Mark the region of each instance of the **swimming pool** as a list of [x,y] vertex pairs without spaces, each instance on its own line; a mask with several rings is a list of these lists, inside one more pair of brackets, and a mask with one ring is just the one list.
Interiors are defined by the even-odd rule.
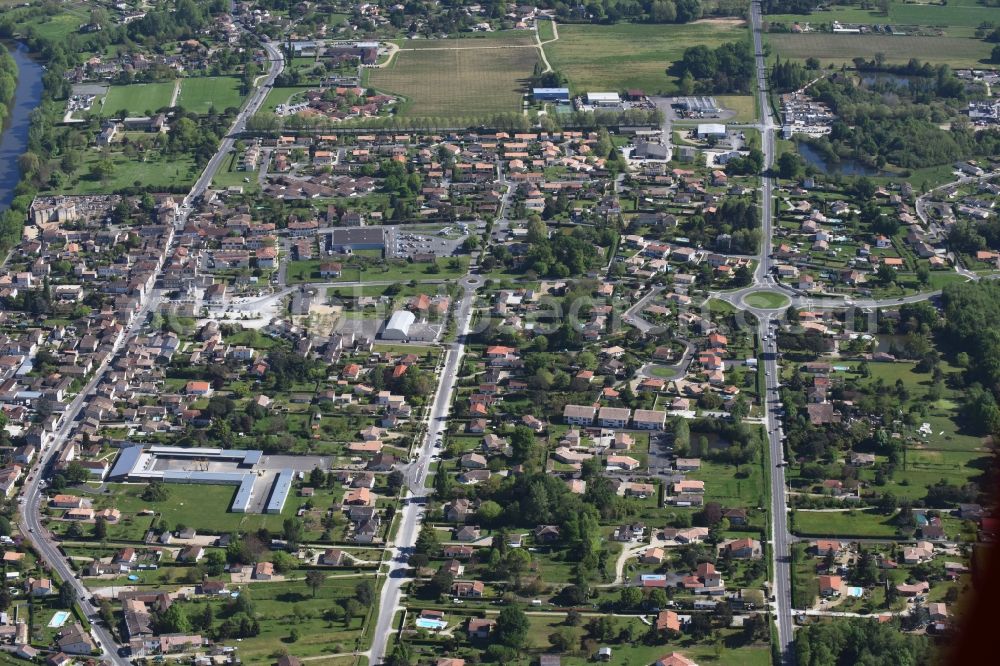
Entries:
[[58,628],[63,626],[70,616],[70,612],[66,611],[57,611],[53,616],[49,623],[48,622],[48,627],[53,628]]
[[437,620],[426,618],[417,618],[415,622],[416,626],[420,628],[435,630],[441,630],[447,627],[448,622],[441,620]]
[[863,594],[863,588],[852,586],[847,587],[847,592],[848,596],[853,597],[861,597]]

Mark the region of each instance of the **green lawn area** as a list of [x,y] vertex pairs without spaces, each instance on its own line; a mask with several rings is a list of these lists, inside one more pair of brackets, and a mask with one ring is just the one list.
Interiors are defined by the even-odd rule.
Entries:
[[756,97],[749,95],[725,95],[716,97],[717,101],[722,107],[736,112],[736,115],[730,119],[734,122],[751,122],[757,119],[757,108]]
[[95,163],[102,159],[102,154],[96,150],[87,150],[83,155],[80,168],[73,174],[61,181],[60,186],[51,190],[51,194],[95,194],[106,193],[137,185],[161,188],[192,183],[200,172],[195,166],[193,159],[187,155],[161,157],[154,150],[147,153],[146,161],[130,159],[120,152],[112,152],[108,155],[114,168],[110,176],[103,181],[90,175],[91,169]]
[[748,305],[752,307],[770,309],[776,309],[788,305],[789,301],[788,297],[778,292],[764,291],[757,291],[749,294],[744,298],[744,302]]
[[87,22],[90,9],[86,5],[76,6],[64,6],[60,7],[59,13],[51,16],[41,16],[25,25],[30,25],[35,33],[42,38],[58,42],[64,41],[68,36],[79,32],[80,25]]
[[169,106],[174,88],[175,82],[168,82],[121,85],[110,86],[100,109],[100,114],[104,116],[117,116],[119,111],[123,109],[127,110],[129,116],[138,116],[149,115],[159,109]]
[[[241,662],[248,664],[269,664],[274,662],[276,651],[283,650],[296,657],[309,657],[353,651],[360,643],[367,616],[354,617],[346,625],[342,620],[329,621],[323,616],[333,603],[343,605],[345,598],[353,596],[355,586],[366,579],[376,582],[373,576],[342,576],[327,578],[314,596],[303,580],[278,582],[256,583],[243,587],[252,599],[256,616],[260,623],[261,633],[254,637],[243,639],[238,645]],[[224,602],[213,601],[183,603],[184,610],[192,617],[200,616],[205,603],[212,603],[218,623],[225,617]],[[299,639],[293,642],[290,638],[292,628],[298,629]],[[302,577],[302,572],[292,572],[293,577]],[[331,663],[317,661],[313,663]]]
[[574,92],[599,91],[618,91],[630,88],[640,88],[649,93],[671,93],[676,91],[676,80],[664,72],[672,63],[680,58],[685,48],[697,45],[716,46],[724,42],[744,39],[748,36],[745,23],[737,22],[702,22],[679,25],[622,23],[613,25],[558,25],[559,40],[546,45],[545,52],[552,66],[566,75]]
[[989,59],[991,45],[981,40],[959,37],[907,36],[836,34],[772,34],[766,34],[766,39],[776,54],[784,58],[803,60],[809,57],[817,57],[824,67],[831,64],[851,66],[854,58],[858,56],[872,61],[878,53],[885,54],[885,62],[903,64],[914,58],[938,64],[947,64],[956,68],[972,68],[980,66]]
[[221,77],[203,77],[187,78],[182,81],[181,90],[178,100],[178,105],[189,111],[201,114],[208,113],[213,104],[218,113],[230,107],[239,107],[242,103],[242,96],[240,92],[241,82],[237,77],[227,76]]
[[[625,643],[616,641],[599,645],[612,648],[612,657],[608,663],[620,666],[631,666],[650,664],[675,651],[680,653],[700,664],[711,664],[715,666],[768,666],[771,662],[770,648],[766,645],[757,643],[748,645],[741,644],[736,630],[721,630],[716,632],[720,639],[720,648],[717,654],[715,646],[707,642],[698,642],[687,636],[668,644],[648,645],[641,639]],[[564,615],[530,616],[531,624],[528,636],[528,643],[531,648],[544,651],[549,645],[548,636],[564,624]],[[649,627],[637,618],[625,619],[619,617],[613,619],[615,626],[620,628],[630,623],[634,636],[643,636]],[[593,662],[578,654],[563,655],[562,663],[571,666],[581,666]],[[538,663],[534,660],[526,663]]]
[[[707,461],[703,459],[700,470],[688,473],[687,478],[705,481],[705,501],[717,501],[727,507],[749,507],[766,506],[766,499],[763,492],[762,471],[760,464],[750,463],[739,468],[739,476],[735,466]],[[692,432],[692,438],[699,437],[698,433]]]
[[208,531],[223,532],[234,530],[244,518],[245,514],[230,513],[229,509],[236,492],[236,486],[231,485],[171,484],[167,486],[169,496],[165,502],[148,502],[139,497],[146,486],[140,484],[108,484],[114,496],[102,496],[94,502],[95,507],[113,506],[125,514],[135,515],[141,509],[150,509],[159,513],[172,530],[179,524]]
[[270,90],[260,110],[273,113],[278,105],[287,104],[294,95],[314,89],[316,89],[316,86],[297,86],[293,87],[275,87]]
[[794,517],[793,533],[803,536],[837,536],[872,537],[872,538],[896,536],[896,528],[891,522],[893,517],[862,510],[846,511],[809,511],[797,510],[792,513]]

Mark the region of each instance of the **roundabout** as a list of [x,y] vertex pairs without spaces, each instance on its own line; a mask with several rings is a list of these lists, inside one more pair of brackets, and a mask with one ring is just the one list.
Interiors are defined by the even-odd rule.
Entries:
[[776,291],[764,290],[759,290],[748,293],[743,296],[742,301],[747,307],[759,310],[780,310],[790,306],[790,299],[786,295]]

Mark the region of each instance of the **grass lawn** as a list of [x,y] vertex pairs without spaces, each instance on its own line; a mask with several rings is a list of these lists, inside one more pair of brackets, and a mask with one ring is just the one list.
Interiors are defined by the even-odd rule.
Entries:
[[168,486],[169,496],[165,502],[148,502],[139,497],[146,486],[139,484],[108,484],[114,496],[102,496],[94,502],[95,507],[114,506],[124,514],[135,515],[139,510],[146,509],[156,510],[172,529],[179,523],[193,528],[219,532],[226,532],[235,529],[246,515],[228,512],[236,491],[236,486],[230,485],[172,484]]
[[156,188],[192,183],[200,172],[195,166],[192,158],[188,155],[161,157],[151,151],[146,161],[130,159],[120,152],[113,152],[108,155],[114,166],[113,172],[106,180],[102,181],[90,175],[91,167],[102,158],[101,153],[95,150],[87,150],[80,167],[71,177],[64,179],[59,187],[52,190],[51,194],[104,194],[139,184]]
[[[332,621],[324,619],[324,614],[334,602],[342,605],[346,597],[352,596],[356,585],[367,578],[374,583],[374,576],[341,576],[327,578],[314,596],[303,580],[252,584],[246,587],[253,601],[254,609],[261,626],[261,632],[258,636],[243,639],[238,645],[240,660],[247,664],[268,664],[274,662],[274,654],[281,648],[289,654],[300,658],[353,651],[361,638],[364,625],[367,620],[365,616],[352,618],[347,625],[340,620]],[[221,602],[184,603],[184,610],[191,616],[199,616],[205,603],[213,603],[217,622],[225,617]],[[292,627],[298,629],[299,639],[293,642],[290,637]],[[292,576],[302,577],[302,572],[292,572]]]
[[[770,663],[770,649],[764,644],[740,645],[736,630],[721,630],[716,633],[721,640],[720,649],[717,655],[715,646],[707,642],[698,642],[686,636],[669,644],[648,645],[643,641],[600,643],[612,649],[612,657],[608,663],[613,665],[630,666],[638,664],[650,664],[670,653],[676,651],[701,664],[712,664],[716,666],[766,666]],[[534,650],[544,650],[549,647],[548,636],[564,624],[565,616],[561,614],[549,616],[530,616],[530,625],[527,642]],[[619,617],[613,619],[615,626],[621,628],[630,623],[635,636],[643,636],[649,627],[637,618],[624,619]],[[563,655],[562,664],[580,666],[593,662],[578,654]],[[584,625],[590,619],[585,617]],[[527,663],[538,663],[534,660]]]
[[789,299],[781,293],[766,291],[757,291],[749,294],[744,298],[744,302],[748,305],[756,308],[775,309],[788,305]]
[[817,57],[824,66],[831,64],[838,66],[844,64],[851,66],[855,56],[871,60],[878,53],[884,53],[886,62],[903,64],[912,58],[939,64],[947,64],[956,68],[971,68],[978,67],[989,58],[991,45],[983,41],[959,37],[942,37],[871,35],[811,34],[768,34],[766,38],[776,54],[786,58],[803,60],[809,57]]
[[[538,49],[523,46],[524,35],[487,40],[441,40],[407,43],[403,47],[415,49],[400,51],[387,68],[370,70],[369,84],[382,91],[399,95],[407,99],[401,106],[401,114],[415,117],[478,118],[504,112],[518,112],[538,55]],[[518,48],[497,48],[500,43]]]
[[698,45],[716,46],[727,41],[736,41],[748,37],[745,23],[741,22],[700,22],[681,25],[649,24],[582,25],[559,24],[559,40],[546,45],[545,51],[552,67],[566,74],[574,92],[597,91],[617,91],[629,88],[640,88],[651,94],[659,92],[670,93],[676,91],[676,80],[664,72],[674,61],[678,60],[687,47]]
[[833,511],[813,511],[795,510],[792,515],[794,516],[793,533],[803,536],[839,536],[870,537],[875,538],[896,536],[896,528],[891,522],[893,517],[862,510],[845,512]]
[[262,111],[273,113],[278,105],[287,104],[294,95],[315,89],[318,86],[295,86],[293,87],[275,87],[270,90],[261,107]]
[[[731,507],[735,506],[748,507],[766,506],[763,489],[762,470],[759,463],[750,463],[739,467],[740,476],[747,475],[743,478],[737,477],[737,467],[703,460],[699,470],[687,474],[688,478],[705,481],[705,501],[719,501],[724,506]],[[692,433],[692,437],[697,437],[699,433]]]
[[239,107],[242,103],[242,96],[240,92],[241,82],[237,77],[227,76],[221,77],[207,77],[187,78],[182,81],[181,90],[178,100],[178,105],[189,111],[201,114],[207,114],[213,105],[218,113],[230,107]]
[[169,82],[121,85],[110,86],[100,109],[101,116],[116,116],[120,110],[125,109],[130,116],[138,116],[149,115],[158,109],[169,106],[174,88],[174,82]]
[[727,96],[717,96],[717,101],[723,108],[735,111],[735,115],[731,120],[734,122],[751,122],[757,119],[757,109],[756,98],[750,95],[729,95]]
[[62,42],[70,35],[78,32],[81,24],[87,23],[90,9],[85,5],[78,6],[61,6],[59,13],[51,16],[39,16],[29,21],[24,25],[30,25],[39,37],[56,42]]

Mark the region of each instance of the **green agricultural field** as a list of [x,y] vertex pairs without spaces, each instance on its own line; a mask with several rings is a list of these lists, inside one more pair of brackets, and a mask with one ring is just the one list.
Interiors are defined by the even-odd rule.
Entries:
[[558,25],[559,39],[544,46],[552,67],[563,72],[569,79],[570,85],[575,92],[596,91],[617,91],[629,88],[640,88],[649,93],[671,93],[676,91],[676,79],[666,74],[666,69],[681,56],[687,47],[701,45],[713,47],[725,42],[745,39],[748,35],[743,21],[703,21],[684,25],[644,24],[589,25]]
[[400,51],[386,68],[370,70],[369,84],[379,90],[405,97],[400,112],[406,116],[432,118],[480,118],[504,112],[518,112],[538,55],[537,48],[525,47],[519,35],[515,40],[490,40],[470,45],[466,43],[474,40],[444,40],[420,43],[418,50]]
[[181,90],[177,103],[186,110],[201,114],[208,113],[211,107],[215,107],[216,111],[221,112],[230,107],[239,107],[242,103],[242,96],[240,92],[241,82],[237,77],[224,76],[226,77],[207,77],[189,78],[182,81]]
[[169,106],[171,101],[175,84],[171,82],[132,84],[122,86],[114,85],[109,88],[100,110],[101,116],[116,116],[121,109],[127,110],[129,116],[138,116],[147,115],[161,108]]
[[947,64],[955,68],[979,66],[989,58],[991,45],[983,41],[959,37],[901,36],[814,34],[769,34],[765,37],[776,55],[786,58],[803,60],[809,57],[817,57],[823,65],[851,65],[854,58],[859,57],[871,60],[879,53],[884,54],[886,62],[904,64],[913,58],[938,64]]

